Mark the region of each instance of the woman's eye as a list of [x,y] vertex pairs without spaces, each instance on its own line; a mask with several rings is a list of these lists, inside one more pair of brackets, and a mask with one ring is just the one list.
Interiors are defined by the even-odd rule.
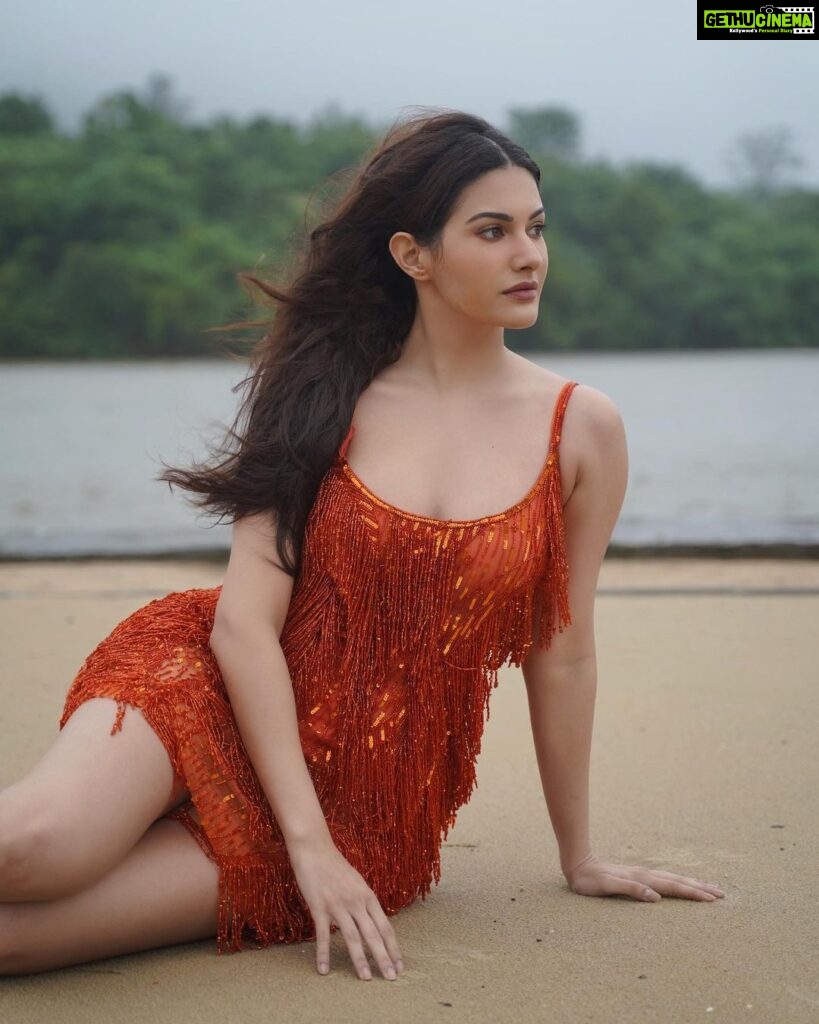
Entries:
[[[539,237],[546,229],[546,224],[540,222],[533,225],[532,228],[538,229],[536,237]],[[486,232],[501,231],[503,230],[498,226],[491,226],[480,232],[480,236],[486,236]],[[489,236],[493,238],[498,236]]]

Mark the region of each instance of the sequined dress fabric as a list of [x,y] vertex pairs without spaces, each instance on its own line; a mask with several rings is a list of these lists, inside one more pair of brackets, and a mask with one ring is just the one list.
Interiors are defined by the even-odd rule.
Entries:
[[[502,664],[520,665],[533,643],[548,647],[555,632],[571,622],[559,466],[559,441],[564,412],[576,382],[566,382],[554,406],[546,462],[526,496],[506,511],[473,520],[439,520],[398,509],[373,495],[345,461],[353,426],[320,486],[305,528],[302,562],[280,639],[292,682],[304,757],[335,844],[373,889],[387,915],[393,915],[440,882],[440,847],[476,784],[475,769],[491,695]],[[294,877],[281,833],[241,739],[209,637],[221,586],[170,593],[141,607],[117,625],[84,661],[67,693],[60,729],[83,700],[107,696],[117,700],[112,736],[119,730],[129,706],[139,708],[162,742],[191,799],[165,816],[182,822],[219,869],[217,953],[315,939],[315,926]]]

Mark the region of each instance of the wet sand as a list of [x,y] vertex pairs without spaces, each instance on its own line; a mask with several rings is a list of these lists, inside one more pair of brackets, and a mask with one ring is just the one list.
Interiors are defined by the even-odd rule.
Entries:
[[[407,968],[397,982],[357,980],[339,932],[332,939],[333,970],[326,978],[315,974],[313,944],[282,946],[217,957],[211,940],[108,959],[29,977],[0,979],[0,1020],[14,1024],[168,1021],[231,1022],[464,1021],[477,1022],[756,1022],[794,1024],[819,1021],[819,907],[816,894],[818,841],[819,561],[631,558],[604,562],[596,605],[598,690],[591,772],[591,820],[594,851],[603,859],[678,872],[721,884],[727,895],[713,904],[668,898],[656,904],[574,895],[564,883],[537,770],[520,670],[503,669],[480,753],[477,788],[443,847],[441,885],[393,918]],[[217,585],[222,579],[222,564],[187,560],[97,561],[0,563],[0,633],[6,658],[0,713],[0,786],[8,785],[29,769],[55,736],[65,691],[84,658],[117,622],[151,599],[173,590]]]

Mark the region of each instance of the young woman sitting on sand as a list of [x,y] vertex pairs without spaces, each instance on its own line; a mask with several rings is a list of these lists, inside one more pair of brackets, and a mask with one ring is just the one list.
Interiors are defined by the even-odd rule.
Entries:
[[218,952],[314,939],[317,971],[330,970],[330,933],[340,929],[357,975],[369,979],[368,952],[385,978],[396,978],[404,964],[391,917],[440,881],[440,845],[472,791],[488,699],[503,663],[522,667],[542,784],[567,885],[577,895],[711,900],[724,894],[717,886],[672,872],[607,862],[592,852],[588,784],[596,673],[593,609],[598,575],[626,491],[627,447],[620,413],[606,394],[542,368],[505,348],[504,332],[534,325],[548,264],[539,168],[524,150],[478,116],[446,111],[398,122],[360,168],[331,213],[307,238],[286,288],[243,275],[279,306],[252,354],[248,393],[214,463],[159,475],[234,523],[229,563],[221,586],[169,594],[133,612],[88,656],[70,687],[55,743],[29,774],[0,793],[0,970],[16,975],[215,935]]

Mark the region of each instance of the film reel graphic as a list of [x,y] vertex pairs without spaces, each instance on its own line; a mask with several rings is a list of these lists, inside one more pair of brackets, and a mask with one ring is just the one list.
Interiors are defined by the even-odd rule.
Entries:
[[815,23],[815,7],[782,7],[771,5],[764,5],[759,8],[759,13],[763,14],[776,13],[809,13],[811,16],[811,27],[792,27],[792,34],[814,35]]

